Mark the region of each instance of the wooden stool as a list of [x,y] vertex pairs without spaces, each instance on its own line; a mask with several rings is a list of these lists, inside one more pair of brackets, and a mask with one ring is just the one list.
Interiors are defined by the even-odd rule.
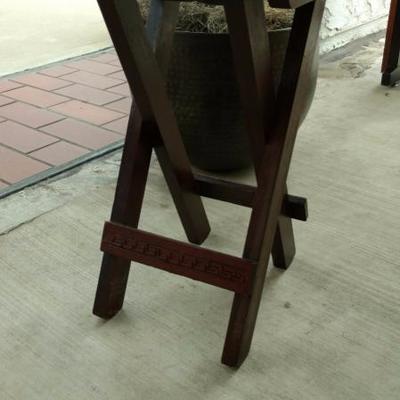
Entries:
[[400,0],[392,0],[390,9],[388,25],[382,66],[382,85],[388,86],[392,86],[398,81],[400,81],[400,68],[399,64],[400,48]]
[[[280,268],[287,268],[294,257],[295,249],[291,218],[307,220],[306,199],[287,195],[286,181],[300,119],[300,112],[307,90],[307,66],[315,56],[325,0],[269,0],[272,7],[295,8],[295,15],[280,86],[275,94],[265,23],[263,0],[227,0],[223,2],[232,43],[233,57],[257,175],[257,187],[228,182],[205,176],[193,175],[172,107],[168,99],[164,77],[166,73],[178,14],[179,3],[175,1],[153,0],[147,25],[144,27],[136,0],[98,0],[102,12],[134,97],[120,169],[111,219],[105,226],[101,247],[104,254],[93,313],[102,318],[111,318],[122,308],[131,261],[135,261],[233,291],[235,295],[222,358],[222,362],[230,366],[240,366],[249,351],[264,283],[269,257],[272,251],[274,264]],[[152,149],[155,151],[189,241],[194,244],[181,242],[137,229],[140,216]],[[246,243],[242,258],[229,255],[199,247],[211,230],[200,196],[208,197],[252,208]],[[275,104],[274,108],[264,105]]]

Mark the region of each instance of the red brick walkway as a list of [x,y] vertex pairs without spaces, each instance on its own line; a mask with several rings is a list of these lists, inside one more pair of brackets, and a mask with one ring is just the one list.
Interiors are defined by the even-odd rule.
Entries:
[[64,164],[121,140],[125,133],[131,102],[130,92],[118,59],[113,50],[45,67],[37,71],[20,74],[0,80],[0,191],[22,180]]

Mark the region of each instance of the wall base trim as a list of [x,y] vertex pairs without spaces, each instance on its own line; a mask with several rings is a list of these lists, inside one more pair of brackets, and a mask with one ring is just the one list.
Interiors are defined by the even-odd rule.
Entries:
[[321,53],[324,54],[329,52],[340,47],[342,47],[354,40],[373,34],[386,29],[387,25],[387,15],[385,15],[363,24],[338,33],[332,36],[323,38],[321,40]]

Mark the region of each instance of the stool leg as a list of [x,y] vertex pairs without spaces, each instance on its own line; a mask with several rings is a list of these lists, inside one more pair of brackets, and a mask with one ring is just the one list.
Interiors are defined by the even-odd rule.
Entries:
[[[281,215],[278,220],[277,228],[275,234],[274,241],[272,249],[272,253],[273,263],[275,267],[286,270],[291,264],[295,256],[296,252],[295,240],[294,236],[292,219]],[[288,192],[287,185],[285,188],[285,196]]]
[[[153,18],[147,29],[147,38],[142,22],[142,18],[136,1],[126,0],[98,0],[103,15],[131,87],[136,89],[134,106],[130,117],[117,186],[111,221],[136,228],[139,221],[152,150],[155,145],[162,167],[189,239],[200,244],[208,234],[210,229],[203,205],[199,196],[194,191],[195,184],[189,161],[183,145],[161,75],[163,68],[159,67],[153,51],[159,60],[168,60],[168,52],[165,47],[171,45],[178,8],[178,4],[166,4],[159,0],[153,1],[151,13]],[[123,303],[131,262],[105,254],[103,259],[93,312],[103,318],[110,318],[119,311]]]
[[164,152],[158,152],[168,157],[159,157],[162,168],[173,174],[173,179],[166,179],[169,184],[186,232],[190,241],[201,244],[209,234],[210,228],[203,204],[200,196],[196,194],[196,185],[190,163],[179,130],[174,112],[168,97],[165,80],[163,77],[164,67],[159,65],[159,59],[164,60],[169,53],[161,50],[171,44],[175,27],[172,16],[178,10],[176,6],[160,0],[152,4],[152,16],[158,16],[163,27],[157,30],[158,24],[148,24],[146,33],[137,0],[98,0],[99,5],[118,54],[136,103],[144,120],[151,120],[158,131],[153,134],[162,140],[157,143],[157,152],[162,147]]
[[280,216],[278,221],[277,228],[275,234],[272,252],[273,263],[275,267],[284,270],[288,269],[292,262],[295,256],[296,251],[293,228],[292,220],[289,218],[284,216]]
[[[258,180],[261,172],[259,166],[263,156],[265,143],[268,142],[268,137],[273,121],[275,98],[270,51],[269,40],[265,26],[263,1],[242,1],[232,0],[225,5],[225,9],[231,40],[234,62],[238,79],[244,113],[246,117],[246,126],[249,136],[257,178]],[[291,218],[281,216],[278,221],[272,253],[275,267],[285,269],[289,267],[295,255],[295,242]],[[245,80],[239,78],[246,76]],[[247,100],[251,98],[251,103]]]
[[276,114],[276,123],[270,140],[266,147],[263,162],[260,169],[263,175],[259,182],[255,197],[243,258],[259,261],[254,272],[251,291],[247,294],[235,294],[222,358],[222,362],[230,366],[238,367],[246,358],[250,348],[265,280],[269,256],[271,252],[281,206],[285,192],[285,186],[299,123],[302,98],[304,94],[306,78],[302,67],[310,62],[315,54],[325,2],[324,0],[316,0],[296,9],[288,50],[290,57],[286,57],[283,75],[285,79],[281,84],[278,92]]
[[265,24],[263,0],[228,0],[224,5],[231,43],[234,65],[240,93],[242,107],[254,165],[256,176],[258,181],[261,172],[259,167],[263,157],[265,144],[268,140],[269,129],[273,121],[275,102],[275,92],[273,80],[269,41]]
[[[151,143],[147,139],[146,126],[143,122],[139,113],[136,108],[131,114],[128,125],[126,140],[123,152],[111,219],[114,222],[121,223],[133,227],[137,227],[142,207],[152,149]],[[122,308],[130,267],[130,261],[109,255],[104,253],[93,311],[94,314],[102,318],[111,318]]]
[[[175,29],[179,11],[179,1],[152,0],[146,27],[146,33],[153,50],[161,72],[165,78],[167,73]],[[154,149],[174,202],[186,234],[190,242],[197,244],[201,244],[207,235],[208,228],[202,229],[202,225],[201,221],[193,219],[193,213],[187,208],[187,201],[172,167],[172,162],[163,142],[160,132],[158,132]],[[195,225],[199,229],[192,229]]]

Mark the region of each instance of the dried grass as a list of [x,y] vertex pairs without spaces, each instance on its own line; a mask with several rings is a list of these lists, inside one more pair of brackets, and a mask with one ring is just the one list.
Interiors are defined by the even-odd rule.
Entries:
[[[220,33],[227,32],[227,26],[223,7],[195,2],[181,2],[179,18],[177,25],[177,30],[184,31],[197,32]],[[272,30],[290,27],[292,23],[293,15],[292,11],[270,8],[266,0],[264,1],[265,9],[265,17],[268,30]],[[140,6],[144,19],[147,19],[150,0],[140,0]]]

